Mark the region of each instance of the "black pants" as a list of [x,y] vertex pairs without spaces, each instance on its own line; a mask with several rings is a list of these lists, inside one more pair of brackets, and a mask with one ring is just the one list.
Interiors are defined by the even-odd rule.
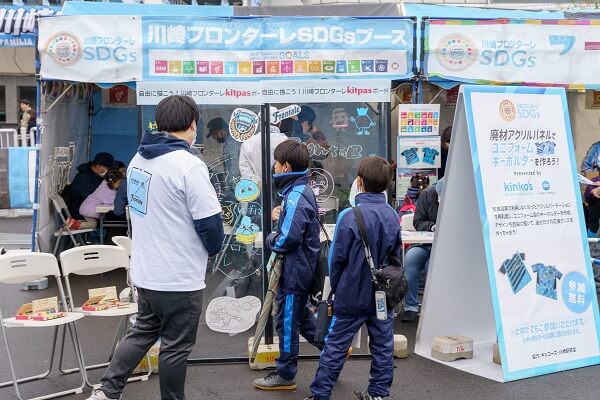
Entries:
[[102,380],[102,389],[106,396],[110,398],[119,399],[128,378],[150,348],[160,337],[161,341],[159,360],[160,369],[159,380],[162,400],[185,400],[184,392],[187,364],[187,358],[195,344],[199,319],[202,309],[202,291],[184,292],[162,292],[138,288],[138,312],[136,321],[134,325],[117,348],[114,356]]

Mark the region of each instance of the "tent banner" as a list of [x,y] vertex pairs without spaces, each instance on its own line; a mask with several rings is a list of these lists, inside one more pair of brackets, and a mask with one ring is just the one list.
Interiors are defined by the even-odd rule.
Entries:
[[259,80],[267,78],[359,78],[372,77],[401,79],[413,75],[414,22],[410,19],[396,18],[378,19],[374,18],[308,17],[220,18],[144,18],[143,20],[144,48],[144,79],[219,80],[243,79],[248,80]]
[[31,47],[35,47],[35,22],[37,16],[50,16],[60,13],[60,7],[52,7],[40,6],[28,7],[6,6],[0,8],[0,48]]
[[592,68],[583,66],[595,64],[600,53],[600,20],[560,20],[506,19],[484,20],[433,19],[427,21],[424,29],[425,53],[423,68],[427,77],[437,77],[456,81],[476,83],[523,83],[531,85],[557,85],[575,87],[600,85],[600,75]]
[[89,82],[118,82],[148,80],[169,81],[211,81],[290,79],[354,78],[405,79],[413,76],[415,69],[415,21],[409,18],[279,17],[235,18],[211,17],[70,16],[43,19],[40,23],[40,50],[42,61],[42,77],[48,79],[62,79]]
[[41,76],[45,79],[59,79],[71,81],[116,83],[140,80],[142,68],[141,18],[134,16],[60,16],[51,18],[42,18],[39,22],[39,39],[38,48],[41,59]]
[[348,82],[339,80],[252,81],[242,81],[234,83],[218,81],[211,82],[151,81],[144,81],[137,83],[137,105],[156,105],[164,98],[173,95],[186,95],[192,97],[197,104],[234,105],[238,104],[257,105],[266,103],[305,102],[391,102],[391,80],[365,79]]

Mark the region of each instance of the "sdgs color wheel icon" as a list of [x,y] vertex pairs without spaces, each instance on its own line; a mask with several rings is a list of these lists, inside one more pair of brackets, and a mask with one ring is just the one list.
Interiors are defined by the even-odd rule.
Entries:
[[83,51],[82,45],[78,38],[69,33],[62,32],[57,34],[50,39],[46,47],[46,52],[56,64],[66,67],[74,65],[81,59]]
[[478,50],[473,42],[468,38],[459,34],[452,34],[443,38],[437,47],[438,49],[436,56],[440,64],[446,69],[452,71],[461,71],[469,67],[477,60],[478,54]]

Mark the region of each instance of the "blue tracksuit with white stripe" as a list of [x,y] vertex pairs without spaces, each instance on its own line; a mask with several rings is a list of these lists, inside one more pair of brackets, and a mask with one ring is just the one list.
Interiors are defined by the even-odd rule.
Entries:
[[[370,350],[372,355],[371,376],[368,391],[371,396],[387,397],[393,378],[393,310],[388,310],[388,319],[384,321],[376,319],[374,295],[374,287],[357,223],[352,208],[347,208],[339,214],[329,256],[329,265],[331,285],[335,296],[333,306],[334,313],[314,381],[311,386],[311,391],[317,400],[329,400],[340,373],[353,338],[363,324],[367,325],[370,341]],[[375,265],[381,265],[390,253],[398,257],[402,247],[398,214],[386,202],[385,195],[381,193],[361,193],[355,198],[364,218],[370,247]]]
[[279,338],[280,356],[276,363],[278,375],[289,381],[295,377],[297,369],[297,359],[299,347],[299,333],[310,342],[314,344],[315,320],[313,313],[308,309],[307,304],[310,289],[313,283],[320,247],[320,228],[318,218],[318,207],[312,190],[308,182],[307,171],[276,174],[272,177],[283,198],[277,231],[267,237],[266,246],[272,251],[284,255],[283,267],[277,297],[278,307],[276,317],[276,327]]

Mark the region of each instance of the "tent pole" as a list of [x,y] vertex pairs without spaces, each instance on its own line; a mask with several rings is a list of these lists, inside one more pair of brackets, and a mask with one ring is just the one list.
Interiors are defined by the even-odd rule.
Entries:
[[43,111],[44,114],[48,113],[58,102],[59,101],[64,97],[67,92],[67,91],[71,89],[73,85],[73,83],[70,83],[68,87],[64,90],[63,91],[48,108]]
[[[268,286],[268,275],[266,267],[270,254],[264,243],[268,235],[271,231],[271,200],[272,196],[271,173],[270,142],[270,103],[262,104],[261,121],[262,130],[261,135],[261,146],[263,150],[262,157],[262,220],[263,242],[263,258],[262,262],[263,266],[263,292],[265,293]],[[273,318],[269,315],[265,330],[265,344],[273,344]]]
[[39,215],[40,193],[40,187],[41,183],[40,179],[41,161],[41,133],[43,125],[42,112],[41,114],[42,94],[42,81],[40,73],[41,65],[38,47],[39,33],[38,20],[36,17],[35,24],[35,57],[36,79],[36,125],[35,152],[36,156],[34,186],[34,198],[32,206],[33,210],[32,225],[31,247],[32,251],[38,251],[37,228]]

